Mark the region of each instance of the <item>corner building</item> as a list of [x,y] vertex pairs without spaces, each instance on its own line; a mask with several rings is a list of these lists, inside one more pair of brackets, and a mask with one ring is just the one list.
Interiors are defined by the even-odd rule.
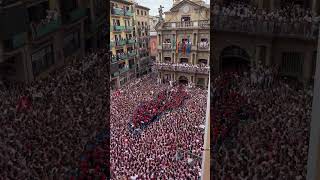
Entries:
[[[163,21],[159,22],[156,26],[158,46],[157,64],[165,63],[169,66],[158,67],[159,77],[163,83],[171,81],[187,84],[191,83],[197,86],[205,88],[208,86],[209,78],[209,71],[200,71],[195,66],[204,66],[208,67],[210,62],[210,23],[209,19],[210,13],[210,7],[201,0],[174,0],[173,6],[169,11],[164,13],[165,17]],[[174,68],[173,64],[178,65],[185,65],[189,68]],[[187,42],[190,46],[190,48],[183,47],[183,44]]]

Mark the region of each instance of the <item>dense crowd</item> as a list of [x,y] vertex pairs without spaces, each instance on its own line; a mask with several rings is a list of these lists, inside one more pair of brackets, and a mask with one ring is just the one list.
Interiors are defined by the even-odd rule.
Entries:
[[125,86],[119,90],[112,92],[111,97],[111,117],[110,121],[111,137],[111,144],[110,148],[111,160],[111,179],[199,179],[200,176],[204,129],[206,106],[206,91],[198,88],[185,88],[185,90],[191,97],[186,99],[181,107],[167,112],[158,117],[158,119],[136,134],[131,133],[128,127],[128,123],[139,103],[153,100],[156,95],[160,94],[166,89],[170,90],[172,87],[167,84],[156,83],[156,77],[153,73]]
[[212,93],[213,104],[212,111],[216,113],[212,117],[213,140],[212,147],[212,172],[211,176],[215,179],[254,179],[252,180],[264,179],[268,180],[275,179],[306,179],[306,173],[309,130],[312,95],[309,90],[300,88],[294,84],[288,84],[281,80],[274,72],[264,69],[260,70],[253,69],[253,74],[225,73],[214,79]]
[[165,90],[161,92],[152,100],[148,102],[142,102],[137,108],[134,112],[130,122],[132,129],[143,128],[147,126],[147,125],[151,123],[164,113],[168,112],[166,111],[174,110],[180,107],[183,103],[186,98],[188,98],[188,95],[183,86],[179,86],[175,88],[173,88],[169,91]]
[[214,22],[216,28],[222,27],[226,28],[230,26],[230,28],[235,28],[236,26],[239,30],[254,31],[252,30],[270,32],[293,33],[302,33],[305,35],[311,36],[315,35],[318,29],[318,25],[320,20],[320,15],[311,12],[311,10],[303,8],[299,5],[295,4],[287,4],[279,8],[275,8],[274,10],[260,9],[256,6],[249,3],[237,2],[233,2],[227,5],[219,4],[218,2],[214,2],[213,9],[213,13],[215,17],[215,24]]
[[[0,179],[65,179],[70,176],[70,172],[79,164],[81,155],[87,143],[94,140],[96,135],[103,131],[106,126],[106,101],[108,96],[107,92],[108,69],[106,61],[106,55],[108,51],[102,50],[93,52],[84,58],[79,60],[69,60],[67,65],[52,72],[44,79],[40,79],[28,84],[14,83],[5,81],[1,84],[0,91],[0,112],[1,116],[0,127]],[[87,176],[82,173],[82,176]]]

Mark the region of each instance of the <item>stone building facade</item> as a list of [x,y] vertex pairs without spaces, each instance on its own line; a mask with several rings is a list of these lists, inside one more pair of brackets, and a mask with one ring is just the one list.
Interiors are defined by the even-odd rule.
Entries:
[[156,27],[157,32],[158,50],[156,70],[158,68],[159,78],[164,83],[172,81],[177,82],[196,85],[205,88],[207,87],[209,79],[210,48],[209,41],[210,43],[210,20],[209,22],[210,11],[209,6],[202,1],[196,0],[175,0],[170,11],[164,13],[165,17],[163,21],[159,22]]

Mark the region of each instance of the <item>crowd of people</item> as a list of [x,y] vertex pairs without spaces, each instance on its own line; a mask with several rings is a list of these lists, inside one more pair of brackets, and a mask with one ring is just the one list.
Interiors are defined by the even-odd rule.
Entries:
[[186,63],[156,63],[155,65],[154,63],[154,68],[161,70],[163,69],[164,70],[181,71],[182,72],[195,72],[209,74],[210,68],[208,65],[202,64],[201,63],[199,64],[194,65]]
[[302,35],[310,37],[317,36],[317,34],[320,17],[319,15],[312,12],[308,9],[306,9],[294,3],[285,5],[279,8],[275,8],[274,10],[259,9],[258,7],[253,5],[249,3],[245,3],[241,2],[233,2],[226,5],[215,2],[213,6],[214,22],[214,27],[217,29],[222,28],[226,28],[249,32],[265,32],[286,34],[291,33]]
[[204,125],[205,122],[207,91],[197,88],[184,88],[191,98],[186,99],[181,107],[164,113],[155,121],[137,135],[133,135],[128,128],[128,123],[134,112],[136,107],[138,107],[140,102],[148,102],[153,100],[155,96],[160,94],[166,89],[171,87],[167,84],[156,83],[156,75],[151,73],[134,82],[127,84],[119,90],[111,92],[111,114],[110,125],[111,137],[110,141],[111,167],[111,179],[129,179],[133,180],[138,179],[199,179],[200,175],[202,150],[203,145]]
[[188,98],[188,94],[184,90],[183,86],[178,86],[178,87],[167,90],[167,89],[161,92],[152,100],[148,102],[141,102],[141,103],[134,112],[130,122],[132,129],[141,128],[145,127],[153,121],[157,119],[162,114],[168,112],[166,111],[174,110],[181,106],[186,98]]
[[[4,81],[0,86],[0,112],[1,116],[0,127],[0,179],[68,179],[72,173],[75,177],[76,175],[74,170],[80,162],[81,155],[85,150],[84,148],[87,143],[94,140],[98,134],[101,139],[101,133],[106,129],[106,120],[107,92],[109,75],[106,61],[108,50],[100,50],[91,53],[83,59],[69,59],[66,65],[52,72],[45,79],[37,79],[30,84],[26,84]],[[103,171],[109,171],[105,165],[104,170],[100,169],[101,174],[94,177],[103,177]],[[76,172],[80,173],[76,176],[89,177],[86,173]]]
[[252,69],[252,74],[230,72],[223,73],[214,79],[211,94],[213,102],[212,111],[214,112],[212,117],[212,129],[213,143],[211,144],[212,170],[211,176],[215,179],[264,179],[268,180],[275,179],[295,179],[297,180],[306,179],[308,143],[312,96],[309,89],[303,89],[295,84],[289,84],[277,77],[276,73],[268,69],[262,68],[263,70]]

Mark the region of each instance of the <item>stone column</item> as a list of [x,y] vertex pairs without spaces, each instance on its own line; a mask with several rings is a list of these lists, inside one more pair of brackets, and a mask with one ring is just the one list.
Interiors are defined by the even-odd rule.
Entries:
[[317,13],[318,12],[319,14],[319,4],[320,4],[318,0],[312,0],[312,4],[311,2],[312,7],[312,11],[313,13]]
[[275,8],[274,0],[270,0],[270,9],[272,10],[276,9]]
[[320,105],[320,62],[319,64],[320,58],[320,42],[318,38],[318,50],[316,68],[314,84],[314,89],[312,109],[312,116],[311,123],[309,127],[311,127],[309,139],[308,159],[307,170],[307,180],[313,180],[320,179],[320,170],[319,172],[320,166],[320,113],[319,109]]

